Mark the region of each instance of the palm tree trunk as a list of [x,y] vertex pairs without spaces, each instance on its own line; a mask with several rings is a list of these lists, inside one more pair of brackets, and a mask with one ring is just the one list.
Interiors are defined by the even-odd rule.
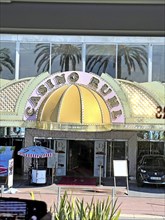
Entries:
[[122,61],[121,56],[118,56],[117,59],[117,78],[121,79],[121,71],[122,73],[121,64],[121,59]]
[[65,71],[69,71],[69,56],[66,56],[65,65]]

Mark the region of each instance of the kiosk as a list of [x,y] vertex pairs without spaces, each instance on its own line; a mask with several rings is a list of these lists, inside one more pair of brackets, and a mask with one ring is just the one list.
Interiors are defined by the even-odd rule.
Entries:
[[39,170],[41,169],[32,169],[32,183],[41,184],[45,184],[46,182],[46,170],[44,169]]

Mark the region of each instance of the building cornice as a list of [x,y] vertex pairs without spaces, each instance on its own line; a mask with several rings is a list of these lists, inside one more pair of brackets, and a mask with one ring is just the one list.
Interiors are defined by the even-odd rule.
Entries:
[[26,2],[31,3],[35,2],[44,3],[64,3],[68,4],[68,3],[91,4],[165,4],[164,0],[156,0],[158,1],[152,0],[0,0],[0,3],[5,3],[22,2]]
[[149,36],[151,37],[155,37],[159,36],[160,37],[164,37],[165,35],[165,31],[163,30],[124,30],[126,29],[120,30],[103,30],[97,29],[93,30],[85,29],[50,29],[44,28],[46,29],[40,28],[35,29],[33,28],[16,28],[0,27],[0,32],[6,34],[4,33],[17,34],[41,34],[46,34],[53,35],[51,34],[58,35],[75,35],[94,36],[141,36],[145,37]]

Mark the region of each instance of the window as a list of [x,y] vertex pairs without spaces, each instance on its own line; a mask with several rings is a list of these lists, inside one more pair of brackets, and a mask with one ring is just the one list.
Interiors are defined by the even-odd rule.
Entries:
[[15,60],[16,50],[16,46],[15,42],[0,42],[0,78],[4,79],[11,80],[15,78]]
[[[106,73],[115,78],[128,80],[137,82],[158,81],[165,82],[165,68],[164,64],[165,56],[165,37],[142,37],[98,36],[84,36],[40,35],[6,34],[0,34],[1,39],[0,44],[1,55],[2,57],[0,61],[0,76],[1,78],[10,80],[28,77],[34,77],[44,72],[48,72],[52,74],[56,72],[67,71],[81,71],[92,72],[99,75]],[[5,47],[7,58],[5,64],[2,63],[4,58],[3,50]]]
[[153,48],[153,58],[152,75],[152,80],[154,81],[158,81],[165,82],[165,46],[161,45],[154,45]]
[[[21,79],[22,78],[36,76],[45,71],[48,71],[49,69],[49,62],[45,64],[44,62],[46,58],[49,60],[50,52],[50,44],[44,44],[26,43],[21,43],[20,48],[20,74],[19,74]],[[44,47],[44,45],[47,49],[46,53],[44,49]],[[45,53],[43,53],[44,50]],[[43,48],[43,51],[42,50]]]
[[116,46],[114,45],[87,45],[86,64],[86,72],[91,72],[101,75],[101,73],[107,73],[114,78],[115,78],[116,74],[116,64],[115,66],[116,60]]
[[148,46],[140,45],[130,45],[124,44],[118,46],[117,63],[117,78],[122,79],[139,82],[144,82],[148,81],[148,55],[147,50],[148,52]]
[[60,71],[60,72],[65,71],[70,71],[75,70],[79,71],[82,70],[82,49],[81,45],[77,44],[52,44],[51,51],[51,73],[54,73]]

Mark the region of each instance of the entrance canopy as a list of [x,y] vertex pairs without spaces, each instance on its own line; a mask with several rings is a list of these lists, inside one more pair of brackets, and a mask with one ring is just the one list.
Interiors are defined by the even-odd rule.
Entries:
[[38,120],[42,121],[49,124],[49,123],[54,122],[61,124],[67,123],[68,124],[94,124],[103,125],[111,123],[110,115],[108,107],[102,97],[94,91],[85,87],[78,85],[73,84],[68,86],[65,85],[54,91],[48,98],[40,109],[40,113],[38,116]]
[[0,91],[1,95],[0,104],[0,126],[3,127],[17,127],[34,128],[52,130],[96,131],[121,130],[165,130],[164,116],[165,96],[165,85],[159,82],[141,83],[132,82],[124,80],[114,79],[106,74],[102,74],[101,77],[92,73],[81,72],[77,71],[69,71],[67,72],[55,73],[51,75],[47,73],[43,73],[37,77],[21,79],[16,81],[15,80],[11,81],[1,80],[0,84],[1,86]]

